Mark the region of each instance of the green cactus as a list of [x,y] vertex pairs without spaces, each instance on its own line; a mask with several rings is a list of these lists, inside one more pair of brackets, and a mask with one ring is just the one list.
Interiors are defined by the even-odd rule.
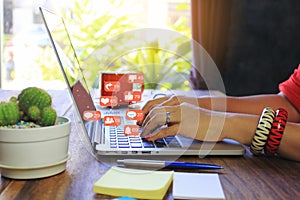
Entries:
[[50,106],[43,108],[41,115],[41,117],[39,121],[39,124],[42,126],[49,126],[55,124],[56,119],[57,115],[56,111]]
[[20,118],[20,114],[18,106],[18,104],[14,102],[9,101],[11,102],[1,102],[0,105],[0,124],[1,126],[5,126],[14,124],[18,122]]
[[38,121],[40,118],[41,113],[40,109],[36,106],[31,106],[30,108],[29,106],[28,113],[29,118],[35,121]]
[[21,93],[16,97],[12,96],[8,102],[0,102],[0,126],[4,126],[11,125],[15,124],[21,119],[25,121],[31,121],[39,125],[44,126],[49,126],[54,125],[56,121],[57,115],[56,111],[51,107],[52,101],[51,96],[44,90],[40,88],[34,87],[30,87],[21,91]]
[[[42,126],[49,126],[54,125],[57,116],[56,112],[52,107],[51,109],[52,100],[50,94],[49,94],[44,90],[40,88],[34,87],[30,87],[21,91],[21,92],[18,96],[19,107],[21,112],[23,112],[23,119],[27,121],[30,120]],[[45,108],[46,112],[43,111]],[[47,114],[49,114],[48,118]],[[47,111],[50,110],[52,111]]]
[[24,113],[28,115],[28,109],[32,106],[37,106],[39,109],[43,109],[44,107],[51,106],[52,102],[51,96],[44,90],[40,88],[34,87],[29,87],[25,89],[21,91],[22,92],[18,95],[18,99],[20,110],[24,111]]
[[17,97],[13,96],[11,97],[10,97],[9,101],[11,102],[18,103]]

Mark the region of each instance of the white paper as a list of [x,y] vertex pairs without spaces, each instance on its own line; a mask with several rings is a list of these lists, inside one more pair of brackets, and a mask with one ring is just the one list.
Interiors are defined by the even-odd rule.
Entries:
[[174,199],[220,199],[224,200],[226,198],[225,197],[222,186],[219,179],[219,175],[218,174],[202,173],[190,173],[176,172],[174,173],[173,182],[173,195]]

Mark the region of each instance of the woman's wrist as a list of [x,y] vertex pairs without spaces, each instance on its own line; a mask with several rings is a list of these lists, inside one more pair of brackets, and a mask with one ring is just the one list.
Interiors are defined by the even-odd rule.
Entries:
[[250,145],[256,129],[259,118],[259,116],[246,114],[228,113],[225,120],[224,126],[221,137],[224,138],[232,139],[246,145]]

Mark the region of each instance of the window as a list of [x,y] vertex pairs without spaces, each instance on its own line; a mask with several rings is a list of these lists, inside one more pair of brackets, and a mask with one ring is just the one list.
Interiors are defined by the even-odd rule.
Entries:
[[[185,57],[190,51],[189,45],[185,46],[190,38],[190,21],[189,0],[104,0],[100,1],[94,0],[68,0],[64,1],[58,0],[37,1],[25,0],[3,0],[3,18],[1,35],[3,43],[1,55],[3,55],[1,66],[1,87],[5,89],[21,89],[27,86],[37,85],[46,89],[64,88],[65,84],[52,49],[38,10],[40,5],[61,15],[66,21],[77,53],[91,83],[95,83],[98,70],[107,70],[107,66],[102,66],[98,63],[103,63],[110,66],[109,70],[116,71],[137,70],[145,73],[149,82],[148,87],[153,88],[176,88],[187,89],[190,85],[186,81],[191,65]],[[122,52],[108,64],[106,55],[94,55],[99,48],[106,48],[106,54],[110,55],[118,49],[126,48],[126,43],[131,37],[128,32],[141,29],[146,30],[158,30],[164,33],[176,33],[172,41],[181,50],[182,56],[167,50],[174,47],[161,47],[164,41],[154,40],[150,42],[148,48],[141,47],[134,51]],[[141,62],[156,57],[156,61],[142,66]],[[182,83],[178,83],[178,77],[182,78]],[[118,41],[114,39],[129,36]],[[110,44],[109,48],[103,44]],[[167,71],[170,76],[166,76]],[[183,51],[184,47],[188,50]]]

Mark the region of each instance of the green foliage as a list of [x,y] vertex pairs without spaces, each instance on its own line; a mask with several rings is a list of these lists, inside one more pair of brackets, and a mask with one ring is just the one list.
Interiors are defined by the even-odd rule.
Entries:
[[[184,15],[180,15],[176,20],[174,23],[170,22],[169,20],[168,25],[168,26],[172,28],[174,30],[190,38],[191,38],[191,31],[190,26],[191,22],[190,21],[190,17]],[[177,12],[190,13],[189,10],[191,9],[190,6],[189,0],[185,0],[185,2],[183,2],[177,5],[176,10]]]
[[63,11],[62,15],[66,20],[67,25],[70,30],[71,37],[76,47],[77,52],[80,60],[83,60],[89,56],[98,46],[116,35],[132,29],[137,28],[137,23],[135,23],[136,20],[130,12],[125,10],[135,5],[130,4],[126,1],[120,0],[112,0],[106,1],[107,8],[98,10],[93,7],[98,6],[97,1],[93,2],[89,0],[76,0],[70,8],[71,12],[72,12],[71,17],[68,17],[67,13]]
[[[100,1],[80,0],[76,0],[69,10],[61,13],[71,34],[71,38],[77,53],[82,70],[87,78],[88,85],[98,87],[98,82],[97,75],[99,71],[111,71],[122,72],[135,71],[144,73],[146,88],[159,89],[189,89],[189,71],[191,66],[189,57],[191,53],[190,42],[190,29],[187,16],[181,16],[173,23],[169,22],[169,26],[181,36],[168,40],[173,46],[177,46],[174,52],[168,51],[169,47],[167,47],[158,40],[148,41],[142,48],[131,48],[130,44],[138,40],[134,37],[125,34],[127,31],[134,30],[139,27],[138,20],[130,13],[135,5],[129,3],[131,1],[117,0],[111,0],[101,1],[106,3],[105,10],[98,4]],[[48,62],[44,62],[41,66],[43,70],[44,79],[54,79],[61,74],[57,65],[55,57],[46,49],[42,59]],[[60,42],[63,47],[65,52],[70,52],[70,46],[67,42],[67,38],[61,35]],[[178,6],[178,11],[184,11],[190,8],[187,0]],[[115,37],[119,37],[117,41],[111,44],[108,41]],[[78,78],[76,73],[74,73],[74,79]],[[60,31],[62,27],[56,27]],[[61,75],[58,79],[62,79]]]
[[42,51],[39,58],[35,61],[42,71],[41,74],[43,80],[58,80],[62,79],[61,71],[58,65],[57,59],[56,58],[53,54],[53,49],[48,46],[46,46]]
[[[98,87],[99,82],[97,78],[95,80],[95,74],[98,74],[98,71],[123,72],[140,72],[144,74],[145,78],[145,89],[160,89],[164,90],[173,89],[189,90],[189,73],[191,66],[190,29],[187,22],[188,18],[185,16],[181,16],[175,23],[169,26],[178,34],[170,34],[175,38],[167,38],[167,41],[159,40],[165,37],[162,35],[155,39],[145,41],[145,39],[138,35],[119,32],[119,35],[114,38],[105,38],[106,42],[101,44],[93,51],[92,55],[87,58],[84,63],[85,67],[85,73],[89,85],[93,85],[94,87]],[[189,9],[188,3],[182,3],[177,7],[184,10]],[[143,33],[152,35],[152,30],[145,30],[145,32],[141,31]],[[163,34],[165,34],[163,31],[157,30]],[[166,30],[167,34],[169,34],[169,30]],[[140,42],[140,45],[135,45]]]
[[[129,11],[134,6],[127,1],[117,0],[98,1],[82,0],[76,0],[67,11],[62,10],[61,15],[64,19],[71,35],[71,39],[74,45],[81,66],[85,66],[81,69],[88,73],[87,76],[90,74],[96,75],[101,68],[101,66],[93,65],[87,67],[84,62],[84,61],[98,46],[117,34],[122,33],[128,30],[138,27],[136,21]],[[56,58],[53,55],[53,50],[49,48],[45,48],[45,51],[37,61],[41,67],[44,80],[58,79],[63,80],[61,74]],[[58,38],[60,44],[63,48],[64,52],[68,55],[71,50],[66,35],[62,34],[62,27],[56,27]],[[106,7],[102,10],[98,3],[106,2]],[[68,78],[78,79],[76,72],[74,76]],[[89,79],[92,81],[96,78],[94,76]],[[72,63],[77,61],[71,60]],[[94,9],[98,7],[100,9]]]
[[173,52],[170,52],[164,49],[160,48],[158,42],[154,42],[147,46],[150,47],[135,50],[135,51],[123,56],[111,64],[120,71],[126,72],[127,71],[136,71],[140,72],[144,74],[145,84],[145,89],[154,89],[167,90],[174,89],[189,90],[189,82],[187,81],[189,77],[188,73],[191,67],[191,65],[187,59],[182,55],[177,55]]

